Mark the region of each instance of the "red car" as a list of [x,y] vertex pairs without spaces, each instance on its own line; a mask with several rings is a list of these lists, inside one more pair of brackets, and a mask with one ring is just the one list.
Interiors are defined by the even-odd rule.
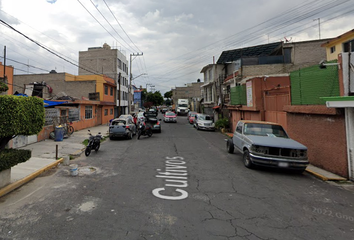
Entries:
[[164,118],[164,122],[173,122],[177,123],[177,115],[173,112],[169,111],[165,113]]
[[187,116],[187,119],[190,124],[194,124],[194,120],[197,113],[198,112],[189,112]]

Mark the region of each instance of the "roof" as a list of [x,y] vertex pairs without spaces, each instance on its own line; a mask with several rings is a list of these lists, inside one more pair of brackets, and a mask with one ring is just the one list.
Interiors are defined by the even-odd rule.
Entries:
[[217,62],[217,64],[222,64],[235,61],[243,57],[266,56],[270,55],[277,50],[282,46],[283,42],[275,42],[277,43],[273,43],[255,46],[237,49],[225,51],[223,51],[219,58]]
[[352,35],[354,33],[354,29],[353,29],[349,31],[344,33],[344,34],[339,35],[339,36],[328,41],[322,44],[321,47],[326,47],[336,42],[342,38],[344,38],[344,39],[348,36]]

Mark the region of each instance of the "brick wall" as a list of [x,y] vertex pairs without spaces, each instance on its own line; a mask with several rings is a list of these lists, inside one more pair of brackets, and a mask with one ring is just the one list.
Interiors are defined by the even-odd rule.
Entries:
[[24,94],[24,84],[28,84],[34,82],[40,82],[45,81],[54,91],[50,94],[45,87],[43,92],[48,93],[42,97],[47,98],[58,96],[63,96],[63,92],[64,93],[69,96],[74,97],[81,99],[83,97],[88,98],[88,94],[91,93],[96,92],[96,88],[95,81],[66,82],[65,81],[65,73],[57,73],[53,74],[37,74],[15,75],[14,78],[14,92],[17,91]]
[[[339,175],[344,177],[348,177],[347,151],[346,142],[345,122],[344,115],[328,115],[314,114],[292,113],[287,112],[287,119],[288,127],[287,131],[290,137],[298,141],[308,147],[308,155],[310,163],[314,165]],[[314,112],[319,111],[314,108]]]

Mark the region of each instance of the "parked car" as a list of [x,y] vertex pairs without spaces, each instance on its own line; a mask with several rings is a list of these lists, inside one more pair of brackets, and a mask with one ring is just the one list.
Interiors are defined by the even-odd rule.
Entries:
[[204,129],[202,130],[208,130],[215,131],[215,125],[211,116],[205,114],[201,114],[199,113],[195,115],[194,123],[194,127],[198,130]]
[[157,117],[158,113],[157,109],[153,108],[150,108],[147,113],[148,115],[153,117]]
[[177,123],[177,116],[174,112],[168,111],[164,114],[164,122],[172,122]]
[[130,117],[119,116],[121,117],[114,119],[113,119],[109,127],[109,137],[112,141],[115,138],[125,138],[132,139],[134,134],[135,136],[137,132],[136,126]]
[[195,114],[196,116],[197,112],[188,112],[187,117],[187,119],[190,124],[194,124]]
[[164,107],[165,108],[161,108],[160,112],[161,110],[161,113],[165,114],[164,113],[168,112],[168,108]]
[[235,148],[236,149],[243,154],[243,159],[244,165],[248,168],[252,168],[255,166],[264,166],[269,167],[291,169],[302,173],[305,170],[309,163],[307,155],[307,147],[289,137],[281,125],[277,123],[258,121],[242,120],[237,123],[235,131],[232,138],[227,140],[227,151],[232,154]]
[[128,118],[132,120],[134,123],[133,116],[131,115],[127,114],[125,115],[121,115],[117,118]]

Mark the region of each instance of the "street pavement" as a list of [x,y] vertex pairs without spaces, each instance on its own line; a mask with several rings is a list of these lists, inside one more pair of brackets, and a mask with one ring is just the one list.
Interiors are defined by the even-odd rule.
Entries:
[[[81,155],[85,148],[83,141],[88,138],[88,129],[89,129],[94,136],[99,132],[101,132],[102,136],[108,136],[108,125],[101,125],[82,130],[76,131],[69,137],[62,140],[64,141],[55,141],[51,139],[46,139],[46,140],[30,144],[19,149],[28,149],[32,151],[32,157],[27,161],[11,168],[11,180],[10,184],[0,189],[0,197],[1,197],[20,187],[33,179],[37,177],[45,171],[52,168],[56,167],[60,164],[68,164],[68,161],[63,161],[71,158],[69,157],[77,157]],[[344,181],[347,179],[311,165],[305,170],[309,173],[325,181]],[[230,133],[225,134],[230,136]]]
[[6,186],[0,189],[0,197],[14,190],[35,178],[45,171],[64,163],[64,159],[68,159],[77,157],[81,155],[85,149],[84,140],[89,138],[88,129],[95,135],[101,132],[102,136],[108,136],[108,125],[105,124],[97,126],[77,131],[75,131],[70,137],[62,139],[64,141],[55,141],[51,139],[46,139],[46,140],[30,144],[18,149],[27,149],[31,150],[31,157],[28,161],[19,164],[11,168],[11,179],[9,185]]

